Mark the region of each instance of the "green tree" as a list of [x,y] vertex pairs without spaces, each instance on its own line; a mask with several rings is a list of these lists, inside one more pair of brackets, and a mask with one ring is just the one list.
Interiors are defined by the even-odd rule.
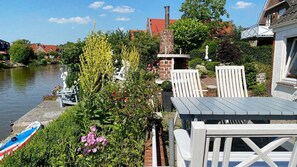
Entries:
[[145,67],[149,64],[150,64],[154,63],[157,59],[157,55],[159,48],[159,39],[150,35],[149,33],[142,32],[138,32],[134,34],[134,38],[129,42],[129,46],[133,47],[134,46],[135,46],[140,56],[140,65]]
[[107,31],[106,36],[108,40],[108,41],[111,45],[113,52],[113,54],[120,54],[121,52],[122,45],[123,46],[127,46],[129,42],[129,35],[128,33],[118,29],[119,30],[108,32]]
[[9,53],[11,61],[19,63],[28,64],[31,58],[33,59],[34,58],[34,54],[33,50],[30,46],[30,41],[23,39],[19,40],[18,40],[14,42],[13,42],[9,50]]
[[209,32],[209,30],[207,26],[201,22],[197,21],[193,19],[183,19],[177,21],[170,26],[170,29],[174,30],[174,39],[175,49],[177,49],[181,48],[184,53],[188,53],[192,50],[201,46],[201,45],[205,40],[208,36]]
[[242,53],[238,47],[234,44],[227,40],[225,40],[221,42],[218,49],[218,60],[225,63],[234,63],[236,64],[240,62],[241,57]]
[[67,43],[59,47],[61,51],[61,60],[63,64],[67,65],[68,70],[68,74],[66,82],[67,84],[67,86],[71,86],[74,82],[74,81],[78,79],[79,69],[80,65],[80,61],[79,57],[83,52],[84,41],[79,40],[75,43],[71,42],[67,42]]
[[183,12],[182,18],[187,18],[196,19],[204,22],[215,21],[221,21],[221,18],[219,17],[226,15],[228,18],[229,16],[225,8],[226,0],[185,0],[182,5],[180,9],[181,12]]

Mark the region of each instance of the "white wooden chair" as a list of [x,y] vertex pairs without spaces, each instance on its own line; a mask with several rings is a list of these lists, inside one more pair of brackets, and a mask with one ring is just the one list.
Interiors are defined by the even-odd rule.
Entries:
[[[171,79],[173,92],[173,96],[176,97],[203,97],[202,89],[200,79],[198,70],[191,70],[185,69],[182,69],[178,70],[171,70]],[[175,125],[178,115],[178,113],[176,112],[174,123]]]
[[219,98],[220,97],[248,97],[247,88],[246,83],[244,66],[215,66],[216,74],[217,90]]
[[[216,66],[215,69],[216,73],[216,77],[217,89],[218,97],[248,97],[248,95],[246,83],[244,66]],[[221,123],[230,123],[235,124],[242,123],[246,123],[249,121],[247,120],[222,120]]]
[[[225,167],[230,167],[234,166],[239,167],[260,166],[267,166],[274,167],[281,166],[296,167],[297,163],[297,143],[296,139],[297,133],[297,124],[228,124],[224,125],[220,124],[214,124],[208,125],[203,122],[192,121],[191,136],[189,136],[186,130],[180,129],[174,130],[174,134],[176,141],[176,149],[177,167],[183,167],[187,166],[192,167],[216,167],[220,166]],[[253,151],[245,152],[235,152],[231,151],[232,144],[237,144],[231,141],[236,138],[238,138],[244,141]],[[250,138],[251,137],[267,138],[276,137],[276,139],[260,149]],[[287,142],[291,145],[290,151],[273,151],[278,147]],[[225,147],[220,152],[221,141],[225,142],[221,144]],[[210,148],[210,141],[213,141],[213,145],[212,149]]]

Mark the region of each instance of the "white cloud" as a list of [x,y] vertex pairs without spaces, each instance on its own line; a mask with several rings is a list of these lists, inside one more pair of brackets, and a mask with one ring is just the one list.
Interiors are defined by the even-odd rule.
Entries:
[[128,6],[119,6],[115,7],[112,11],[114,12],[121,13],[132,13],[136,10],[135,9]]
[[247,8],[253,5],[253,3],[241,1],[238,1],[235,6],[234,6],[231,8],[238,9],[242,9]]
[[113,9],[113,6],[109,5],[105,6],[101,9],[105,10],[108,10]]
[[115,19],[117,20],[115,21],[129,21],[131,19],[129,18],[124,17],[120,17]]
[[103,17],[107,16],[105,15],[107,14],[101,14],[98,16]]
[[90,7],[88,8],[92,8],[95,9],[99,8],[103,6],[105,2],[103,1],[96,1],[98,2],[94,2],[88,6]]
[[118,29],[122,31],[126,28],[123,27],[118,28]]
[[87,17],[79,17],[63,18],[49,18],[48,21],[54,23],[62,24],[71,23],[85,24],[89,24],[87,23],[91,22],[91,20],[89,16],[85,16]]

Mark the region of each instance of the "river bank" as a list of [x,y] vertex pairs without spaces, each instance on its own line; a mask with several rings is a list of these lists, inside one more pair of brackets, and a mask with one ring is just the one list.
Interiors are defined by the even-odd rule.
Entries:
[[14,122],[13,128],[13,132],[4,140],[2,141],[5,141],[10,138],[10,137],[15,135],[23,130],[31,123],[35,121],[39,121],[42,125],[46,126],[46,125],[59,117],[67,108],[68,107],[65,107],[61,108],[60,105],[59,101],[55,101],[45,100],[30,111]]
[[43,102],[43,96],[51,94],[52,90],[59,85],[62,85],[62,80],[60,77],[61,73],[60,69],[61,65],[49,65],[45,66],[16,68],[4,69],[0,70],[0,130],[0,141],[7,137],[11,132],[12,129],[9,122],[14,122],[19,119],[28,112]]

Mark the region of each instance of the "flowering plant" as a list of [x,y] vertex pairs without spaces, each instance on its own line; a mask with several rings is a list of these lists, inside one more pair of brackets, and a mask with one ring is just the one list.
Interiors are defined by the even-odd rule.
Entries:
[[81,137],[81,142],[83,143],[84,147],[83,149],[81,148],[78,149],[78,151],[82,151],[83,150],[84,155],[86,155],[90,153],[96,153],[98,150],[100,145],[102,145],[104,147],[106,146],[108,142],[106,138],[103,136],[96,136],[97,129],[95,125],[90,127],[91,132],[88,133],[88,135],[84,136]]

